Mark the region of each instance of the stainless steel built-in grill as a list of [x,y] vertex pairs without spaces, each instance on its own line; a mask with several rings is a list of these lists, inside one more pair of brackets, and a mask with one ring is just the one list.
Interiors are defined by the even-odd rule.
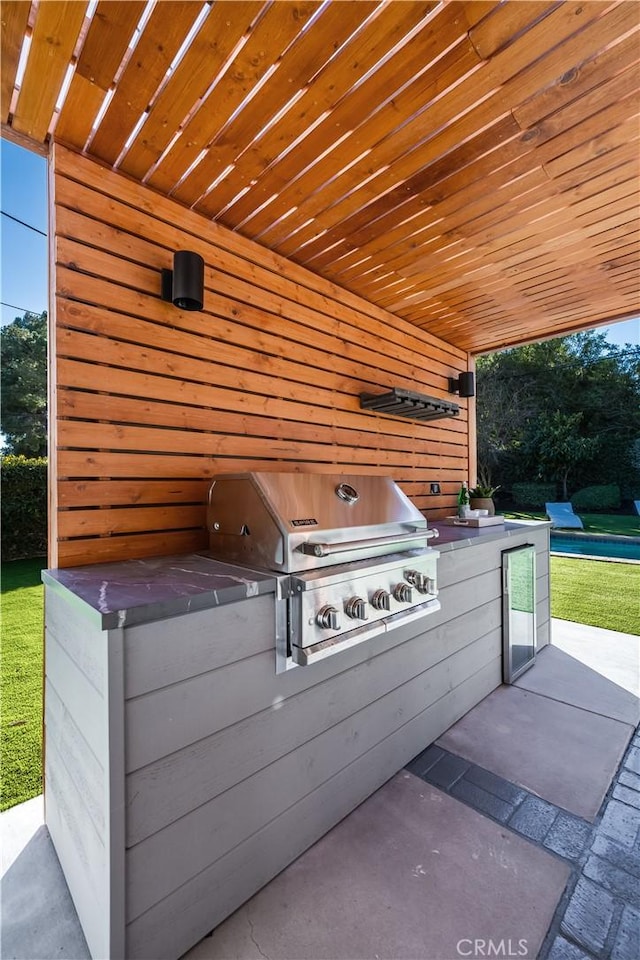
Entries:
[[437,551],[428,546],[428,538],[437,536],[420,513],[390,478],[373,476],[336,476],[275,472],[218,476],[211,485],[207,515],[211,552],[217,559],[281,573],[282,594],[288,599],[286,653],[296,664],[307,665],[417,617],[422,617],[441,608],[437,596]]

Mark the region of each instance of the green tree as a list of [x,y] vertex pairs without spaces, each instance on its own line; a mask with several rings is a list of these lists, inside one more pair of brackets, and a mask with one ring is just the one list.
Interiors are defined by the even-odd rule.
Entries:
[[[531,481],[540,475],[540,452],[541,432],[546,426],[550,431],[549,444],[553,444],[554,424],[550,418],[557,411],[564,416],[582,415],[572,422],[576,438],[598,441],[582,447],[582,455],[569,470],[566,483],[579,487],[595,484],[617,483],[628,498],[640,482],[633,446],[640,436],[640,347],[628,345],[621,347],[609,344],[603,334],[590,331],[507,350],[477,359],[477,379],[478,460],[480,468],[490,470],[494,481],[508,489],[516,481]],[[551,471],[550,458],[545,461],[545,470]]]
[[47,316],[46,311],[39,315],[27,313],[0,329],[1,372],[0,427],[5,439],[5,452],[34,458],[45,456],[47,451]]
[[594,456],[599,446],[598,438],[581,436],[580,427],[583,417],[583,413],[565,414],[559,411],[551,413],[541,413],[530,425],[525,444],[530,450],[530,454],[538,464],[538,479],[545,481],[550,480],[559,480],[562,484],[563,499],[568,501],[568,478],[579,467]]

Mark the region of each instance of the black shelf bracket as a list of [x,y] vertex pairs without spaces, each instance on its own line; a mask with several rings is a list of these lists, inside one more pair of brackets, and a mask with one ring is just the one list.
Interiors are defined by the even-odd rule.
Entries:
[[360,403],[361,409],[422,421],[458,416],[461,408],[456,404],[404,389],[395,387],[389,392],[379,395],[360,393]]

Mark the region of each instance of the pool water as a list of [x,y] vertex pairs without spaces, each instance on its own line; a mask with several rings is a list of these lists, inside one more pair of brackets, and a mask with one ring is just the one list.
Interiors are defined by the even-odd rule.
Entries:
[[640,543],[627,543],[623,541],[615,540],[580,538],[569,537],[561,534],[551,533],[551,550],[557,552],[579,554],[598,557],[607,557],[640,561]]

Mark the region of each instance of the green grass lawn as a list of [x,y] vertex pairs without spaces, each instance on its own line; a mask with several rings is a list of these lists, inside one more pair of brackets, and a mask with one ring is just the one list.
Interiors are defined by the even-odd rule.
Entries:
[[1,777],[0,786],[0,809],[5,809],[39,794],[42,790],[42,688],[43,666],[43,589],[40,579],[40,571],[46,561],[36,559],[2,564],[1,604],[2,608],[1,635],[2,664],[0,686],[1,702],[0,741]]
[[[640,517],[628,515],[610,514],[587,514],[580,513],[579,515],[583,522],[585,533],[592,533],[640,537]],[[510,519],[536,519],[543,520],[547,519],[546,514],[542,512],[518,511],[505,511],[504,516]],[[580,531],[571,530],[572,533]]]
[[563,619],[621,632],[640,635],[640,565],[558,557],[551,556],[550,560],[551,568],[551,582],[552,616]]

